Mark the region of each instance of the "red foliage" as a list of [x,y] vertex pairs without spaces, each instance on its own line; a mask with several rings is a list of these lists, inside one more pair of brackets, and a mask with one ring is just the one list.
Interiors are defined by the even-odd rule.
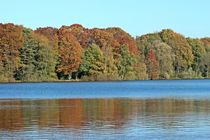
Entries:
[[82,48],[86,48],[92,44],[92,43],[96,43],[101,48],[110,47],[110,46],[112,47],[114,52],[119,53],[119,48],[121,45],[125,45],[128,46],[129,50],[132,54],[138,55],[139,53],[139,51],[136,45],[134,38],[133,38],[127,33],[121,29],[119,28],[97,29],[99,28],[89,29],[87,29],[82,26],[83,25],[78,24],[74,24],[70,26],[65,26],[61,27],[64,28],[75,37],[80,44]]
[[152,80],[158,79],[159,74],[158,69],[158,64],[159,66],[156,55],[155,54],[153,49],[150,49],[147,55],[146,60],[147,67],[147,71],[149,75],[149,78]]
[[125,45],[129,47],[129,50],[132,54],[137,55],[139,54],[139,51],[136,44],[135,39],[130,35],[121,29],[119,28],[107,28],[106,31],[110,33],[111,35],[112,33],[113,38],[121,45]]
[[113,35],[106,31],[107,30],[95,28],[91,30],[90,29],[91,39],[91,43],[96,43],[99,47],[103,48],[105,47],[112,46],[113,48],[118,47],[121,45],[114,39]]
[[202,38],[201,40],[204,44],[206,46],[210,46],[210,38]]

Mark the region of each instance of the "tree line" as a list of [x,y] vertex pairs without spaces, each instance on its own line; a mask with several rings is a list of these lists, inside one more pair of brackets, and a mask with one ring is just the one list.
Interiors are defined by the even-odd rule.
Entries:
[[10,23],[6,24],[0,24],[0,82],[13,82],[20,81],[24,82],[37,81],[79,80],[83,81],[112,80],[141,80],[172,79],[210,78],[210,38],[188,38],[170,29],[165,29],[159,32],[143,35],[135,38],[121,29],[116,27],[103,29],[96,28],[90,29],[84,28],[82,25],[76,24],[69,26],[63,26],[59,29],[50,27],[40,28],[34,30]]

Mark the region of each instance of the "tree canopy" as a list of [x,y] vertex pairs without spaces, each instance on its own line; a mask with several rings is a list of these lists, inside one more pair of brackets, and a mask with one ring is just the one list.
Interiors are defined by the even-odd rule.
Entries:
[[210,64],[210,38],[206,37],[200,39],[188,38],[170,29],[165,29],[159,32],[151,33],[134,38],[128,33],[122,29],[117,27],[88,29],[79,24],[75,24],[68,26],[63,26],[60,28],[45,27],[34,30],[26,28],[22,26],[9,23],[7,24],[0,24],[0,82],[31,81],[73,80],[141,80],[152,79],[152,80],[161,79],[209,78]]

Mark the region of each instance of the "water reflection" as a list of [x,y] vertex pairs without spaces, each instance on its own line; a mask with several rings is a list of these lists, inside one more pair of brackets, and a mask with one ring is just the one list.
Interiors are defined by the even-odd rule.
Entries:
[[[209,130],[210,126],[210,100],[189,100],[167,99],[141,99],[137,100],[131,99],[60,99],[56,100],[0,100],[0,136],[5,136],[6,132],[22,132],[26,133],[30,131],[38,131],[42,130],[48,137],[57,131],[62,132],[69,131],[68,137],[72,133],[79,134],[90,133],[100,137],[101,134],[114,135],[123,135],[142,136],[143,133],[147,134],[148,133],[155,134],[163,136],[170,133],[176,134],[178,133],[183,134],[189,134],[194,131],[199,131],[203,132],[204,128]],[[205,134],[210,134],[207,130]],[[40,131],[37,135],[41,135]]]

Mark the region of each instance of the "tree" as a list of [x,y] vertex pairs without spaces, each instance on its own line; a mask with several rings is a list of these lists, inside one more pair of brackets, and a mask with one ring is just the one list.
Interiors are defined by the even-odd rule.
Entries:
[[90,38],[91,34],[89,29],[85,29],[82,25],[78,24],[74,24],[70,26],[62,26],[62,30],[64,30],[68,32],[70,34],[74,36],[74,37],[78,42],[82,48],[87,48],[90,44],[90,40],[91,40]]
[[173,77],[173,69],[174,53],[172,52],[172,48],[167,44],[163,42],[159,33],[154,33],[150,34],[147,34],[137,38],[136,41],[137,41],[137,45],[140,50],[143,54],[140,54],[141,57],[145,59],[145,55],[146,57],[150,49],[153,49],[157,58],[159,65],[159,78],[162,79],[169,79],[172,75]]
[[50,46],[54,48],[52,49],[55,49],[55,51],[58,47],[58,36],[57,34],[58,30],[59,29],[50,27],[46,27],[44,28],[39,28],[34,31],[35,34],[38,34],[38,36],[43,36],[47,38]]
[[103,29],[98,28],[88,29],[79,24],[75,24],[68,26],[63,26],[59,29],[49,27],[39,28],[34,31],[21,26],[8,23],[10,24],[0,24],[0,81],[9,82],[15,82],[15,80],[26,81],[49,81],[59,79],[65,79],[67,80],[80,78],[90,80],[120,80],[157,79],[186,78],[196,78],[209,77],[210,65],[210,38],[207,37],[199,39],[187,38],[180,34],[170,29],[166,29],[161,31],[140,36],[135,39],[128,33],[121,29],[116,27]]
[[159,78],[162,79],[170,79],[171,76],[173,76],[173,68],[174,54],[172,52],[172,48],[166,44],[162,42],[156,42],[154,45],[153,49],[154,49],[158,62],[159,66]]
[[[107,28],[106,31],[110,33],[113,37],[115,41],[119,44],[119,47],[124,45],[128,47],[129,48],[129,52],[134,55],[138,55],[139,53],[139,51],[136,45],[135,39],[132,36],[121,29],[119,28]],[[120,52],[120,49],[119,50]]]
[[159,73],[158,68],[159,66],[156,55],[155,54],[153,49],[150,49],[148,52],[146,59],[147,71],[149,79],[154,80],[159,78]]
[[209,78],[210,76],[210,52],[208,52],[204,54],[201,59],[202,74],[202,75],[207,78]]
[[134,56],[131,54],[130,54],[127,46],[124,45],[120,47],[120,53],[119,62],[117,66],[118,68],[118,73],[121,79],[124,80],[129,80],[133,79],[134,81],[135,77],[135,73],[133,67],[136,61]]
[[210,70],[210,38],[202,38],[201,41],[203,44],[205,49],[205,53],[202,55],[201,60],[201,68],[202,76],[206,77],[210,77],[210,72],[209,74]]
[[204,44],[205,50],[206,52],[210,52],[210,38],[203,38],[199,40]]
[[79,43],[80,43],[80,39],[82,42],[81,37],[81,36],[84,32],[86,30],[82,25],[78,24],[73,24],[69,26],[62,26],[62,29],[68,30],[69,33],[74,36]]
[[19,67],[20,60],[19,53],[19,49],[22,47],[23,43],[23,37],[22,30],[23,30],[22,26],[18,26],[13,24],[0,24],[0,60],[2,72],[1,77],[5,80],[3,81],[8,81],[10,82],[15,80],[14,78],[15,72]]
[[2,62],[0,64],[0,82],[8,82],[8,78],[5,70]]
[[201,69],[201,64],[200,66],[202,58],[202,57],[206,52],[204,45],[204,43],[198,39],[187,38],[189,45],[192,46],[192,52],[194,56],[194,60],[192,66],[193,71],[197,72],[196,73],[196,76],[199,77],[202,70]]
[[16,77],[17,80],[26,81],[48,81],[55,80],[56,78],[55,68],[57,64],[57,54],[52,48],[49,41],[45,37],[34,34],[32,30],[28,29],[24,29],[24,44],[22,48],[20,50],[20,56],[21,60],[20,67],[17,72]]
[[135,75],[135,80],[144,80],[148,79],[147,69],[143,59],[142,58],[138,56],[134,56],[135,58],[135,62],[133,66],[133,68]]
[[65,29],[67,28],[61,27],[58,32],[58,41],[59,39],[58,45],[58,49],[60,57],[59,64],[57,67],[57,71],[60,79],[61,78],[63,77],[67,79],[71,79],[72,75],[72,73],[77,72],[79,68],[79,66],[81,62],[82,49],[80,45],[74,36],[69,33],[69,31]]
[[175,58],[173,63],[175,71],[176,76],[180,76],[178,75],[183,72],[188,70],[191,66],[193,62],[194,58],[193,54],[192,53],[192,49],[190,45],[188,43],[185,37],[181,35],[176,33],[173,31],[169,29],[168,29],[161,31],[160,35],[163,41],[169,45],[172,49],[172,51],[175,55]]
[[151,34],[142,35],[142,36],[136,38],[136,42],[137,46],[142,54],[139,55],[144,59],[145,59],[145,57],[147,54],[150,47],[154,47],[154,43],[155,45],[158,41],[159,43],[163,42],[159,34],[160,33],[153,33]]
[[82,64],[80,66],[80,71],[84,77],[84,75],[91,77],[90,78],[90,80],[99,80],[101,79],[97,79],[103,74],[104,74],[105,70],[104,61],[105,61],[103,53],[100,48],[95,44],[93,44],[85,50],[84,55],[82,60]]
[[104,68],[105,66],[104,71],[104,80],[115,80],[119,79],[117,65],[116,66],[117,62],[116,61],[118,60],[114,59],[115,53],[114,55],[113,48],[110,46],[106,46],[108,47],[104,47],[103,46],[102,51],[104,55]]

